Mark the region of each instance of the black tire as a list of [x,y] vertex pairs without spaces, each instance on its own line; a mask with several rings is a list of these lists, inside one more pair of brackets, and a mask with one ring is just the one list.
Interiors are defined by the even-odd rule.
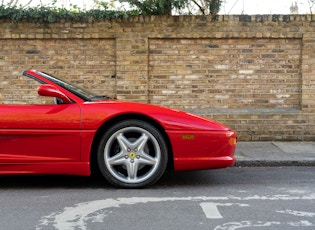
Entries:
[[167,165],[168,155],[167,147],[164,139],[160,132],[152,125],[146,122],[138,120],[125,120],[110,127],[103,136],[99,145],[97,158],[99,168],[102,174],[108,182],[115,186],[123,188],[139,188],[151,185],[160,179],[160,178],[164,173]]

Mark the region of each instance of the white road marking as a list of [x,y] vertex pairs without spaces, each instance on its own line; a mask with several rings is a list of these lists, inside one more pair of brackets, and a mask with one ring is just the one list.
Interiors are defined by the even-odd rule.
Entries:
[[[215,202],[220,201],[239,201],[262,200],[281,200],[285,201],[296,200],[315,200],[315,192],[314,194],[298,196],[281,195],[269,196],[258,196],[258,195],[247,197],[238,197],[234,196],[222,197],[207,197],[203,196],[199,197],[137,197],[123,198],[98,200],[80,203],[70,207],[65,207],[62,212],[55,212],[41,218],[40,222],[36,229],[42,229],[46,226],[52,226],[56,229],[80,229],[85,230],[88,221],[100,221],[101,218],[104,218],[104,212],[99,212],[110,208],[119,207],[122,205],[130,205],[144,203],[162,202],[185,201],[192,201],[204,203],[202,208],[208,218],[218,218],[222,216],[215,205],[213,206],[205,204],[207,201],[211,203],[211,201]],[[234,203],[234,204],[247,206],[246,204]],[[222,205],[230,205],[230,203],[226,204],[219,204]],[[304,223],[308,225],[313,223]]]
[[219,211],[217,207],[217,205],[221,205],[220,204],[209,202],[203,202],[201,203],[200,204],[200,205],[203,211],[206,215],[207,218],[216,219],[218,219],[223,218]]
[[315,217],[315,213],[311,212],[293,211],[295,210],[286,210],[284,211],[275,211],[278,213],[290,214],[295,216],[304,217]]
[[223,224],[218,226],[213,229],[216,230],[228,230],[245,229],[249,229],[265,227],[273,227],[273,229],[277,229],[276,226],[282,226],[307,227],[311,227],[315,226],[315,224],[312,223],[308,221],[302,221],[285,223],[277,222],[273,221],[273,222],[251,221],[242,221],[240,222],[232,222]]
[[259,221],[259,222],[246,221],[242,221],[240,222],[232,222],[223,224],[218,226],[213,229],[216,230],[234,230],[242,228],[250,228],[252,229],[254,227],[263,227],[278,226],[282,224],[279,222],[266,222],[264,223]]
[[52,225],[57,229],[63,230],[66,229],[86,229],[86,223],[93,215],[93,219],[100,219],[95,216],[99,214],[92,215],[101,210],[115,207],[119,207],[122,205],[130,205],[142,203],[155,202],[178,201],[190,201],[215,200],[227,200],[227,197],[167,197],[163,198],[153,197],[133,197],[129,198],[121,198],[113,199],[99,200],[81,203],[78,204],[73,207],[65,207],[62,213],[56,212],[42,218],[39,225],[35,229],[41,229],[45,226]]
[[212,219],[220,219],[224,217],[219,213],[218,206],[228,206],[237,205],[243,207],[248,206],[250,206],[246,204],[234,203],[219,203],[207,202],[203,202],[199,204],[201,207],[207,218]]

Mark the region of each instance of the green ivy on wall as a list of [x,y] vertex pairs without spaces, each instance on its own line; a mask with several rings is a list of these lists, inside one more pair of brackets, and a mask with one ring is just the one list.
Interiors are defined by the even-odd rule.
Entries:
[[94,9],[86,11],[74,10],[68,10],[64,8],[51,8],[47,7],[25,8],[21,8],[11,7],[7,8],[3,6],[0,6],[0,20],[6,20],[10,21],[15,24],[21,21],[25,21],[32,22],[39,24],[55,23],[63,20],[77,22],[94,22],[101,21],[105,19],[127,18],[133,15],[139,15],[139,12],[135,10],[131,11],[117,11]]

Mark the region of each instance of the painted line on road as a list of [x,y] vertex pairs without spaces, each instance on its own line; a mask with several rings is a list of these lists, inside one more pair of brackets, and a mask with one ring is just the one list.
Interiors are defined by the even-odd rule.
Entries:
[[246,207],[250,206],[248,204],[232,203],[219,203],[207,202],[203,202],[199,204],[201,207],[203,211],[208,219],[219,219],[223,218],[223,217],[219,211],[218,206],[230,206],[237,205],[241,207]]
[[216,219],[220,219],[224,217],[220,214],[220,213],[217,206],[222,204],[220,204],[209,202],[202,202],[204,203],[200,203],[200,205],[207,218]]
[[304,217],[315,217],[315,213],[311,212],[296,211],[292,210],[286,210],[284,211],[275,211],[278,213],[290,214],[295,216]]
[[[246,197],[238,197],[234,196],[222,197],[207,197],[203,196],[195,197],[135,197],[111,199],[98,200],[80,203],[77,204],[72,207],[65,207],[62,212],[55,212],[41,218],[39,225],[36,228],[37,230],[45,228],[45,226],[54,226],[55,229],[82,229],[82,230],[86,229],[87,222],[97,219],[100,219],[105,216],[98,211],[100,211],[105,209],[119,207],[122,205],[129,205],[149,203],[159,202],[182,201],[194,201],[204,203],[201,206],[206,216],[210,218],[222,218],[222,216],[217,208],[218,205],[231,205],[230,203],[226,204],[216,204],[217,201],[239,201],[262,200],[281,200],[285,201],[298,200],[315,200],[315,192],[314,194],[299,196],[282,195],[266,196],[258,196],[258,195]],[[233,204],[241,205],[246,206],[246,204],[234,203]],[[214,203],[210,201],[216,201]],[[102,215],[102,217],[98,216]]]
[[272,229],[277,229],[281,226],[284,227],[282,226],[295,227],[293,228],[300,227],[314,227],[315,225],[315,224],[308,221],[304,221],[290,222],[286,223],[274,221],[270,222],[256,221],[243,221],[239,222],[235,222],[225,223],[221,225],[215,227],[214,230],[222,230],[249,229],[259,228],[264,227],[262,228],[269,227],[270,230],[272,226]]

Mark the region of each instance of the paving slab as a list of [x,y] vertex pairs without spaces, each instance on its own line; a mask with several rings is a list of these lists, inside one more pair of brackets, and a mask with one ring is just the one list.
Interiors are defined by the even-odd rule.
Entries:
[[235,166],[244,167],[253,167],[286,166],[315,166],[315,142],[239,142],[236,149],[235,155],[237,160]]

